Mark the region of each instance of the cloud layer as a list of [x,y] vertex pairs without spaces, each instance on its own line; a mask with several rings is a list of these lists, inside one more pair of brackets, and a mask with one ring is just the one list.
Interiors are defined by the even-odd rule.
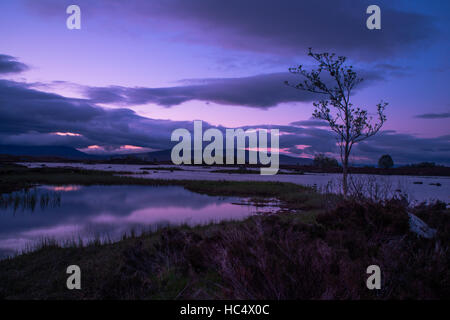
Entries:
[[[29,145],[63,145],[82,149],[95,145],[111,151],[119,150],[125,146],[133,146],[160,150],[169,149],[173,144],[170,140],[171,133],[178,128],[186,128],[192,132],[193,122],[183,121],[160,120],[142,117],[128,108],[108,109],[97,106],[96,102],[121,102],[125,104],[142,103],[150,98],[167,105],[193,99],[242,104],[243,99],[248,99],[248,104],[260,107],[268,106],[287,99],[306,100],[312,98],[293,96],[300,93],[291,88],[285,88],[287,92],[277,96],[278,90],[273,91],[275,98],[266,93],[273,81],[277,83],[282,77],[278,74],[272,75],[229,80],[222,79],[191,81],[180,87],[156,89],[138,89],[118,87],[104,88],[104,92],[94,87],[89,99],[75,99],[31,88],[29,84],[7,80],[0,80],[0,144]],[[432,138],[421,138],[392,131],[385,131],[367,141],[356,146],[353,153],[361,163],[375,163],[379,156],[386,153],[391,154],[396,163],[408,163],[422,161],[432,161],[449,164],[450,154],[450,135]],[[280,140],[280,148],[285,152],[294,155],[311,157],[317,153],[337,154],[336,139],[322,122],[314,120],[300,120],[285,126],[263,125],[242,127],[245,129],[279,129],[281,133]],[[179,100],[168,102],[160,102],[176,97],[178,93]],[[204,130],[212,126],[204,122]],[[252,88],[249,84],[257,84]]]
[[17,61],[14,57],[8,55],[0,54],[0,74],[17,73],[23,72],[29,68],[26,65],[22,63]]
[[441,119],[450,118],[450,112],[446,112],[448,113],[429,113],[417,115],[416,118],[429,119]]
[[[332,48],[341,54],[348,55],[361,60],[375,60],[385,58],[409,50],[414,49],[436,36],[437,32],[433,24],[432,18],[420,13],[396,9],[390,1],[376,1],[382,9],[382,29],[374,31],[366,29],[366,9],[373,1],[333,0],[307,0],[303,1],[293,0],[235,0],[221,1],[199,0],[175,0],[157,1],[139,0],[119,1],[99,0],[95,1],[79,0],[76,4],[89,9],[88,14],[94,14],[98,17],[119,21],[124,20],[145,25],[152,30],[156,29],[171,34],[172,40],[190,43],[206,44],[233,50],[266,53],[283,56],[297,56],[305,53],[308,47],[312,47],[320,51]],[[31,7],[40,14],[55,15],[66,4],[59,0],[44,0],[42,1],[29,1]]]
[[[180,86],[157,88],[133,88],[116,86],[104,87],[84,87],[83,91],[87,98],[96,103],[116,104],[129,106],[153,103],[166,107],[170,107],[194,100],[210,102],[219,104],[244,106],[264,109],[288,102],[310,102],[321,97],[321,95],[299,90],[286,86],[283,82],[288,81],[294,84],[303,80],[298,76],[286,72],[280,73],[263,74],[249,77],[233,78],[197,79],[181,81]],[[382,79],[380,75],[374,72],[362,70],[357,73],[366,80],[360,84],[359,89],[363,88],[373,82]]]
[[[177,122],[166,120],[156,120],[140,117],[131,110],[127,109],[106,109],[99,107],[87,100],[67,98],[56,94],[47,93],[28,88],[26,84],[5,80],[0,80],[0,144],[50,145],[69,145],[73,147],[82,148],[91,145],[103,145],[117,147],[125,145],[134,145],[159,149],[167,148],[172,130],[179,127],[190,127],[188,122]],[[54,132],[71,132],[79,135],[55,135]]]

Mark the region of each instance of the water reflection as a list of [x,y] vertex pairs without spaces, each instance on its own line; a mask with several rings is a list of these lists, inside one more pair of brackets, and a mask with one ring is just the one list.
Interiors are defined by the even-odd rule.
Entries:
[[59,193],[51,192],[39,192],[35,189],[31,191],[27,190],[21,191],[3,195],[0,194],[0,209],[6,210],[9,208],[11,208],[15,214],[19,210],[23,211],[28,210],[35,211],[37,204],[39,204],[41,209],[48,207],[58,207],[61,201],[61,197]]
[[72,191],[76,191],[82,188],[78,185],[68,185],[66,186],[45,186],[41,187],[43,188],[57,192],[59,191],[64,192]]
[[[257,212],[254,206],[242,206],[232,204],[239,202],[238,198],[226,197],[213,197],[190,192],[181,187],[175,186],[154,187],[150,186],[70,186],[62,187],[40,186],[27,193],[36,199],[36,203],[59,194],[59,205],[36,206],[32,208],[25,205],[21,210],[7,205],[0,208],[0,256],[10,255],[34,243],[47,239],[62,241],[81,239],[90,240],[97,238],[119,239],[124,233],[137,232],[152,229],[161,225],[186,223],[191,225],[202,224],[215,221],[244,218]],[[12,194],[13,199],[18,194]],[[50,197],[49,193],[54,192]]]

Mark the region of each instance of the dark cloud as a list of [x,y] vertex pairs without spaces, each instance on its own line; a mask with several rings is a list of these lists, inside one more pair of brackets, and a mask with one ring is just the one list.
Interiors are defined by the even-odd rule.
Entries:
[[[78,148],[82,148],[92,145],[110,146],[117,147],[124,145],[133,145],[158,149],[167,149],[170,145],[170,135],[173,130],[180,127],[189,127],[193,125],[188,122],[180,122],[165,120],[157,120],[141,117],[128,109],[105,109],[97,106],[88,100],[67,98],[56,94],[48,93],[29,88],[26,84],[5,80],[0,80],[0,144],[20,144],[33,145],[62,144]],[[57,136],[50,134],[55,132],[68,132],[80,134],[80,136]]]
[[396,163],[401,163],[426,162],[434,162],[446,164],[450,164],[450,135],[448,135],[432,138],[420,138],[412,135],[393,132],[381,132],[381,133],[364,142],[359,144],[354,151],[357,155],[369,158],[375,160],[383,154],[387,153],[391,155]]
[[387,63],[379,63],[379,64],[374,65],[373,70],[379,72],[385,76],[386,77],[390,76],[395,77],[404,77],[411,76],[412,74],[412,68],[410,67],[395,65]]
[[14,57],[7,55],[0,54],[0,74],[15,73],[19,73],[24,71],[28,69],[26,65],[22,63],[17,61]]
[[[423,47],[424,42],[436,37],[438,33],[433,23],[433,18],[418,12],[396,9],[391,1],[377,1],[382,13],[382,29],[373,31],[366,28],[367,8],[374,1],[334,0],[244,0],[213,1],[207,0],[178,0],[156,1],[140,0],[118,1],[101,0],[97,1],[78,0],[77,4],[86,9],[88,14],[95,14],[97,18],[104,17],[118,21],[148,22],[150,28],[174,33],[174,40],[195,43],[208,44],[229,49],[273,54],[285,56],[297,56],[304,53],[309,46],[319,50],[330,50],[362,60],[385,59],[396,54]],[[59,14],[58,8],[64,6],[64,1],[44,0],[42,1],[29,1],[34,10],[41,14],[54,15]]]
[[250,107],[265,108],[272,107],[284,102],[309,101],[314,100],[314,95],[307,92],[303,92],[287,87],[283,82],[293,77],[287,72],[253,76],[244,78],[214,79],[207,79],[189,80],[183,81],[183,85],[173,87],[157,88],[130,88],[113,86],[109,87],[86,88],[85,93],[88,98],[97,103],[107,103],[129,105],[135,105],[149,103],[154,103],[162,106],[169,107],[193,100],[207,101],[220,104],[246,106]]
[[[302,80],[299,76],[286,72],[258,75],[249,77],[235,78],[197,79],[182,81],[180,86],[159,88],[134,88],[114,86],[106,87],[85,87],[84,92],[87,98],[96,103],[103,103],[127,105],[136,105],[150,103],[154,103],[162,106],[169,107],[193,100],[212,102],[219,104],[244,106],[260,108],[266,108],[273,107],[281,103],[292,102],[310,102],[317,99],[320,95],[294,89],[285,85],[285,81],[296,83]],[[358,88],[362,88],[374,81],[382,79],[379,74],[363,70],[358,72],[365,80]]]
[[300,121],[296,121],[289,124],[295,126],[308,127],[328,127],[329,125],[326,121],[318,120],[304,120]]
[[[384,154],[390,154],[397,164],[405,164],[421,162],[433,162],[450,165],[450,135],[443,136],[432,138],[422,138],[407,134],[398,133],[392,130],[387,130],[356,145],[352,151],[353,162],[358,163],[371,164],[375,165],[379,157]],[[286,133],[280,136],[280,148],[287,150],[293,154],[312,157],[318,153],[324,153],[333,154],[339,160],[339,152],[336,137],[333,133],[326,129],[310,127],[274,126],[260,126],[245,127],[248,128],[261,128],[265,129],[278,128],[281,132]]]
[[448,112],[446,113],[430,113],[417,115],[415,116],[416,118],[429,119],[441,119],[450,118],[450,113]]
[[[76,99],[37,90],[29,84],[0,79],[0,144],[37,145],[63,145],[78,148],[85,148],[91,145],[98,145],[112,151],[126,145],[131,145],[153,149],[169,149],[173,144],[170,140],[171,133],[179,127],[193,131],[193,122],[187,121],[158,120],[143,117],[128,108],[107,109],[97,106],[94,102],[133,104],[152,102],[168,106],[191,100],[202,100],[220,103],[266,107],[289,101],[310,101],[312,96],[302,96],[302,92],[284,86],[283,82],[288,74],[271,74],[245,78],[185,80],[181,86],[169,88],[127,88],[123,87],[87,88],[89,99]],[[356,162],[375,163],[380,155],[390,153],[396,163],[409,163],[421,161],[432,161],[449,164],[450,154],[450,135],[433,138],[421,138],[405,134],[399,134],[391,130],[382,132],[378,135],[356,146],[353,152]],[[311,157],[318,153],[338,153],[335,136],[324,126],[323,122],[315,120],[301,120],[285,126],[269,125],[247,126],[242,129],[279,129],[281,133],[280,138],[280,147],[291,154]],[[448,117],[448,114],[420,115],[426,118]],[[63,133],[74,133],[78,135],[55,135],[56,132]],[[207,123],[203,123],[204,130],[212,126]],[[222,130],[226,128],[217,127]]]

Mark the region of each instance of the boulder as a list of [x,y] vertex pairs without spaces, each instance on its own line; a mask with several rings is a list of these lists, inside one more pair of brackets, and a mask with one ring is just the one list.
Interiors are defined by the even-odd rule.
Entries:
[[433,238],[436,234],[436,229],[431,228],[422,220],[413,214],[412,213],[408,213],[409,219],[409,223],[410,231],[413,232],[419,236],[425,238],[429,239]]

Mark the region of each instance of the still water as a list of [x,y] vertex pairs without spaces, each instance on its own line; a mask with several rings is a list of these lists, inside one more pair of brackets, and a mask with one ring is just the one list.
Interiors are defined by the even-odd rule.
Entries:
[[[21,163],[31,168],[44,166],[53,167],[75,167],[90,170],[94,170],[124,172],[133,172],[135,177],[147,179],[186,180],[208,180],[219,181],[223,180],[234,181],[261,181],[286,182],[309,186],[316,186],[321,189],[333,184],[331,192],[335,191],[340,192],[342,189],[339,185],[342,178],[341,174],[323,173],[306,173],[303,175],[291,175],[281,174],[266,176],[255,174],[240,174],[214,173],[213,170],[224,169],[238,169],[236,168],[222,168],[211,166],[202,167],[196,166],[178,166],[180,170],[171,172],[170,170],[149,170],[143,175],[143,165],[111,164],[56,163]],[[390,189],[390,193],[395,193],[396,190],[401,190],[401,193],[408,195],[409,200],[413,203],[438,200],[450,204],[450,177],[417,176],[375,175],[358,174],[353,175],[355,182],[366,184],[373,180],[378,184],[384,188]],[[157,166],[151,166],[157,168],[172,167],[175,165],[159,165]]]
[[[119,240],[123,234],[130,234],[132,230],[138,234],[143,231],[152,230],[160,226],[184,224],[195,225],[226,220],[239,220],[263,210],[250,205],[241,205],[235,204],[243,202],[241,198],[209,196],[195,193],[177,186],[40,186],[27,192],[15,193],[8,200],[4,194],[3,203],[0,207],[0,258],[31,248],[45,239],[52,239],[62,243],[69,241],[101,239]],[[21,201],[14,201],[20,197]]]

